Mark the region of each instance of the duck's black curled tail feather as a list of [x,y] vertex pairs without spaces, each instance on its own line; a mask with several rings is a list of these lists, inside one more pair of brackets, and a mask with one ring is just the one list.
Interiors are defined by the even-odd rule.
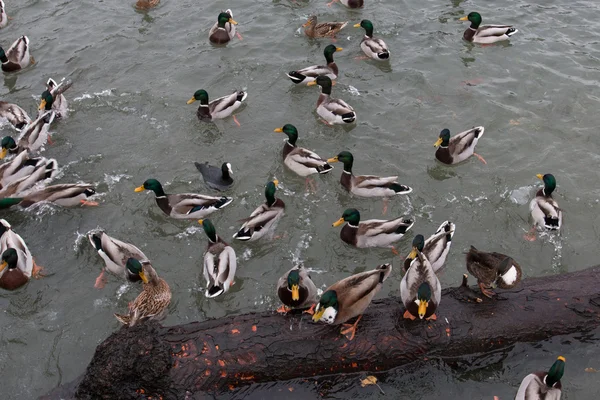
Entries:
[[388,59],[389,59],[390,54],[388,53],[390,52],[382,52],[377,54],[378,58],[383,60]]
[[518,32],[519,31],[515,28],[509,28],[506,33],[507,36],[511,36]]
[[356,115],[353,111],[349,113],[344,114],[341,116],[343,121],[347,123],[351,123],[355,121],[356,117]]
[[399,226],[396,230],[395,233],[400,234],[404,234],[411,228],[415,221],[409,218],[407,218],[403,220],[403,225]]
[[302,82],[307,77],[301,74],[296,71],[291,71],[287,74],[286,75],[296,84],[298,84]]
[[321,166],[319,166],[316,168],[319,174],[325,174],[331,171],[334,168],[329,164],[325,164]]
[[544,220],[545,220],[545,224],[548,229],[558,229],[559,223],[559,219],[557,218],[549,217],[545,217]]
[[388,185],[388,187],[396,192],[396,194],[407,194],[411,192],[412,192],[412,188],[408,187],[410,186],[403,185],[396,183],[392,183]]
[[379,279],[379,283],[383,283],[391,273],[391,264],[387,263],[388,264],[383,264],[376,267],[377,270],[380,270]]
[[223,293],[225,291],[220,286],[214,285],[207,289],[205,295],[207,296],[205,297],[211,298],[216,297]]
[[101,239],[97,233],[94,233],[90,235],[89,236],[90,241],[96,250],[98,251],[102,250]]

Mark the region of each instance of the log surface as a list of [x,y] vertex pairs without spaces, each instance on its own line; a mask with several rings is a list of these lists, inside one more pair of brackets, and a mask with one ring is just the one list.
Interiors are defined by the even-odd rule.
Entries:
[[467,302],[460,288],[444,289],[437,321],[409,321],[402,318],[404,310],[399,298],[387,298],[373,302],[360,321],[355,339],[351,342],[339,334],[340,327],[313,323],[308,315],[278,315],[273,312],[255,313],[168,327],[163,327],[154,322],[115,332],[99,346],[76,391],[75,398],[143,398],[142,393],[153,398],[175,399],[184,398],[205,392],[229,391],[242,385],[348,372],[383,371],[426,358],[453,358],[487,352],[507,347],[517,342],[535,342],[555,336],[589,331],[600,325],[600,266],[585,270],[556,276],[525,279],[516,289],[501,292],[498,298],[480,303]]

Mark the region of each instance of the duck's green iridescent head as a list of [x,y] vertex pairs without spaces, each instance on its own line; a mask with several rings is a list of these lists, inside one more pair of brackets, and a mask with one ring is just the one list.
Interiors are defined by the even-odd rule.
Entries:
[[417,256],[418,252],[422,252],[424,247],[425,240],[423,235],[419,234],[414,237],[414,238],[412,242],[412,249],[408,257],[411,259],[415,259]]
[[560,381],[564,373],[564,369],[566,360],[564,356],[559,356],[550,369],[547,374],[545,378],[545,382],[548,387],[554,387],[554,385]]
[[366,36],[371,37],[373,36],[373,32],[374,26],[373,28],[373,23],[369,20],[363,19],[359,24],[355,24],[354,27],[357,28],[361,27],[366,30],[365,31]]
[[325,76],[318,76],[315,81],[308,82],[307,86],[311,86],[318,85],[321,87],[321,92],[324,94],[331,95],[331,90],[333,83],[331,79],[329,77]]
[[226,12],[221,12],[218,16],[218,25],[220,28],[224,28],[226,23],[228,22],[234,25],[237,25],[237,22],[233,20],[230,14]]
[[556,181],[555,177],[551,174],[537,174],[536,177],[540,179],[544,182],[544,194],[547,196],[551,195],[551,194],[556,188]]
[[154,179],[147,179],[142,185],[136,188],[135,187],[135,192],[141,192],[145,190],[150,190],[154,191],[155,195],[158,196],[165,196],[162,186],[158,180]]
[[139,275],[140,277],[144,283],[148,283],[148,279],[146,275],[143,270],[143,267],[139,260],[138,260],[134,258],[128,258],[128,259],[126,263],[126,267],[128,271],[135,275]]
[[210,219],[201,219],[197,222],[204,227],[203,228],[210,241],[214,243],[218,241],[217,240],[216,230]]
[[315,323],[325,316],[325,322],[332,324],[339,309],[337,294],[334,290],[328,290],[321,296],[320,300],[315,309],[315,313],[312,318]]
[[12,150],[17,148],[16,142],[13,138],[9,136],[4,136],[6,137],[3,137],[0,143],[1,143],[0,160],[1,159],[5,158],[8,152],[8,150]]
[[275,196],[276,189],[279,183],[279,182],[276,178],[275,180],[268,182],[265,187],[265,195],[267,202],[269,206],[273,205],[276,201]]
[[333,54],[338,51],[344,50],[340,47],[336,47],[335,45],[329,44],[331,45],[326,46],[324,50],[324,55],[328,64],[333,62]]
[[274,129],[274,132],[283,133],[285,133],[288,137],[288,141],[291,145],[295,145],[298,138],[298,133],[297,129],[294,125],[290,124],[285,124],[283,127]]
[[8,59],[5,53],[5,52],[1,46],[0,49],[0,60],[3,64],[4,63],[8,62]]
[[345,222],[347,222],[351,225],[354,226],[358,226],[358,225],[360,221],[360,214],[358,210],[353,208],[350,208],[345,210],[341,218],[332,224],[335,228],[341,225]]
[[1,259],[2,263],[0,265],[0,272],[2,272],[7,266],[9,270],[17,267],[18,256],[16,250],[12,248],[9,248],[3,252],[2,255]]
[[54,100],[54,98],[50,92],[50,91],[46,90],[42,93],[41,97],[41,101],[39,106],[39,110],[51,110]]
[[443,147],[447,147],[449,146],[450,136],[450,132],[448,129],[444,129],[440,132],[438,140],[434,143],[434,147],[439,147],[439,146]]
[[471,22],[471,27],[475,29],[479,27],[479,26],[482,22],[482,18],[480,14],[476,12],[471,12],[466,16],[459,19],[461,21],[467,21],[467,20]]
[[328,163],[342,162],[344,166],[344,171],[349,172],[353,171],[352,170],[353,162],[353,154],[348,151],[342,151],[336,156],[327,160]]
[[191,104],[196,101],[200,101],[201,105],[208,105],[208,103],[209,99],[208,94],[204,89],[201,89],[196,91],[191,99],[187,101],[187,104]]
[[300,281],[300,277],[299,270],[297,269],[293,269],[288,275],[287,279],[288,289],[292,291],[292,300],[297,301],[300,299],[299,290]]
[[418,315],[420,319],[423,319],[426,313],[427,308],[431,299],[432,292],[430,286],[427,282],[423,282],[419,287],[417,293],[417,298],[415,302],[418,306]]

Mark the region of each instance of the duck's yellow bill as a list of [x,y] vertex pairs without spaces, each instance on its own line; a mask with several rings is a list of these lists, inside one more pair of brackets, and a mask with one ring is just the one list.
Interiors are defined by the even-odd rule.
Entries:
[[322,317],[326,309],[322,308],[313,314],[312,319],[314,322],[318,322]]
[[2,272],[8,265],[6,261],[3,261],[1,265],[0,263],[0,272]]
[[142,270],[141,272],[140,270],[139,275],[141,278],[143,282],[143,283],[147,284],[149,281],[146,275]]
[[276,187],[279,185],[279,181],[276,179],[272,181]]
[[413,259],[415,259],[416,258],[418,253],[417,254],[417,250],[416,247],[413,247],[410,253],[409,252],[408,258]]
[[191,104],[197,100],[193,97],[191,99],[187,101],[187,104]]
[[419,303],[418,310],[418,314],[420,319],[423,319],[427,310],[428,302],[426,301],[421,300]]
[[566,361],[565,357],[561,356],[558,356],[557,360],[562,360],[560,361],[566,362]]
[[200,225],[203,225],[203,219],[199,219],[198,222]]
[[327,159],[327,162],[330,163],[334,163],[339,161],[338,156],[337,156]]
[[465,17],[462,17],[458,20],[463,21],[468,21],[468,16],[463,16]]
[[336,52],[339,52],[343,50],[344,49],[340,47],[336,47]]
[[228,22],[234,25],[237,25],[238,24],[235,20],[234,21],[231,17]]
[[299,285],[292,285],[291,292],[292,290],[292,299],[293,301],[297,301],[300,299],[299,292]]
[[536,177],[541,180],[543,180],[543,175],[541,174],[537,174]]
[[2,159],[6,157],[8,150],[6,148],[2,148],[2,150],[0,152],[0,159]]
[[317,85],[316,80],[315,81],[311,81],[307,83],[307,86],[312,86]]
[[274,132],[281,133],[283,132],[283,129],[281,128],[276,128],[274,131]]
[[46,100],[42,99],[44,100],[41,100],[39,107],[39,110],[43,110],[45,108],[46,104]]
[[337,227],[341,225],[345,222],[344,218],[343,217],[333,223],[332,225],[333,227]]
[[443,139],[442,138],[438,138],[438,140],[434,143],[434,147],[438,147],[443,143]]
[[309,20],[301,26],[306,27],[308,26],[312,23],[311,20]]
[[354,28],[360,28],[361,27],[360,23],[358,23],[352,26],[356,27]]
[[137,187],[133,190],[136,192],[141,192],[145,190],[145,189],[143,185],[138,187]]

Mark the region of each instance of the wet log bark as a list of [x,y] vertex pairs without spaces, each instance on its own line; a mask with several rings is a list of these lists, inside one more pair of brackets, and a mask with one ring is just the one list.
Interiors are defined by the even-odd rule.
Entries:
[[311,322],[308,315],[279,315],[271,312],[242,315],[164,328],[155,322],[117,331],[99,346],[76,391],[76,398],[162,398],[167,399],[194,398],[195,393],[229,391],[241,385],[321,375],[367,371],[382,371],[427,358],[453,358],[505,348],[517,342],[535,342],[559,335],[589,331],[600,325],[600,266],[585,270],[556,276],[525,279],[517,289],[501,292],[497,299],[476,303],[464,301],[465,293],[458,288],[445,289],[437,321],[407,321],[402,318],[404,308],[397,297],[375,301],[367,310],[359,325],[355,339],[350,342],[338,334],[340,328]]

